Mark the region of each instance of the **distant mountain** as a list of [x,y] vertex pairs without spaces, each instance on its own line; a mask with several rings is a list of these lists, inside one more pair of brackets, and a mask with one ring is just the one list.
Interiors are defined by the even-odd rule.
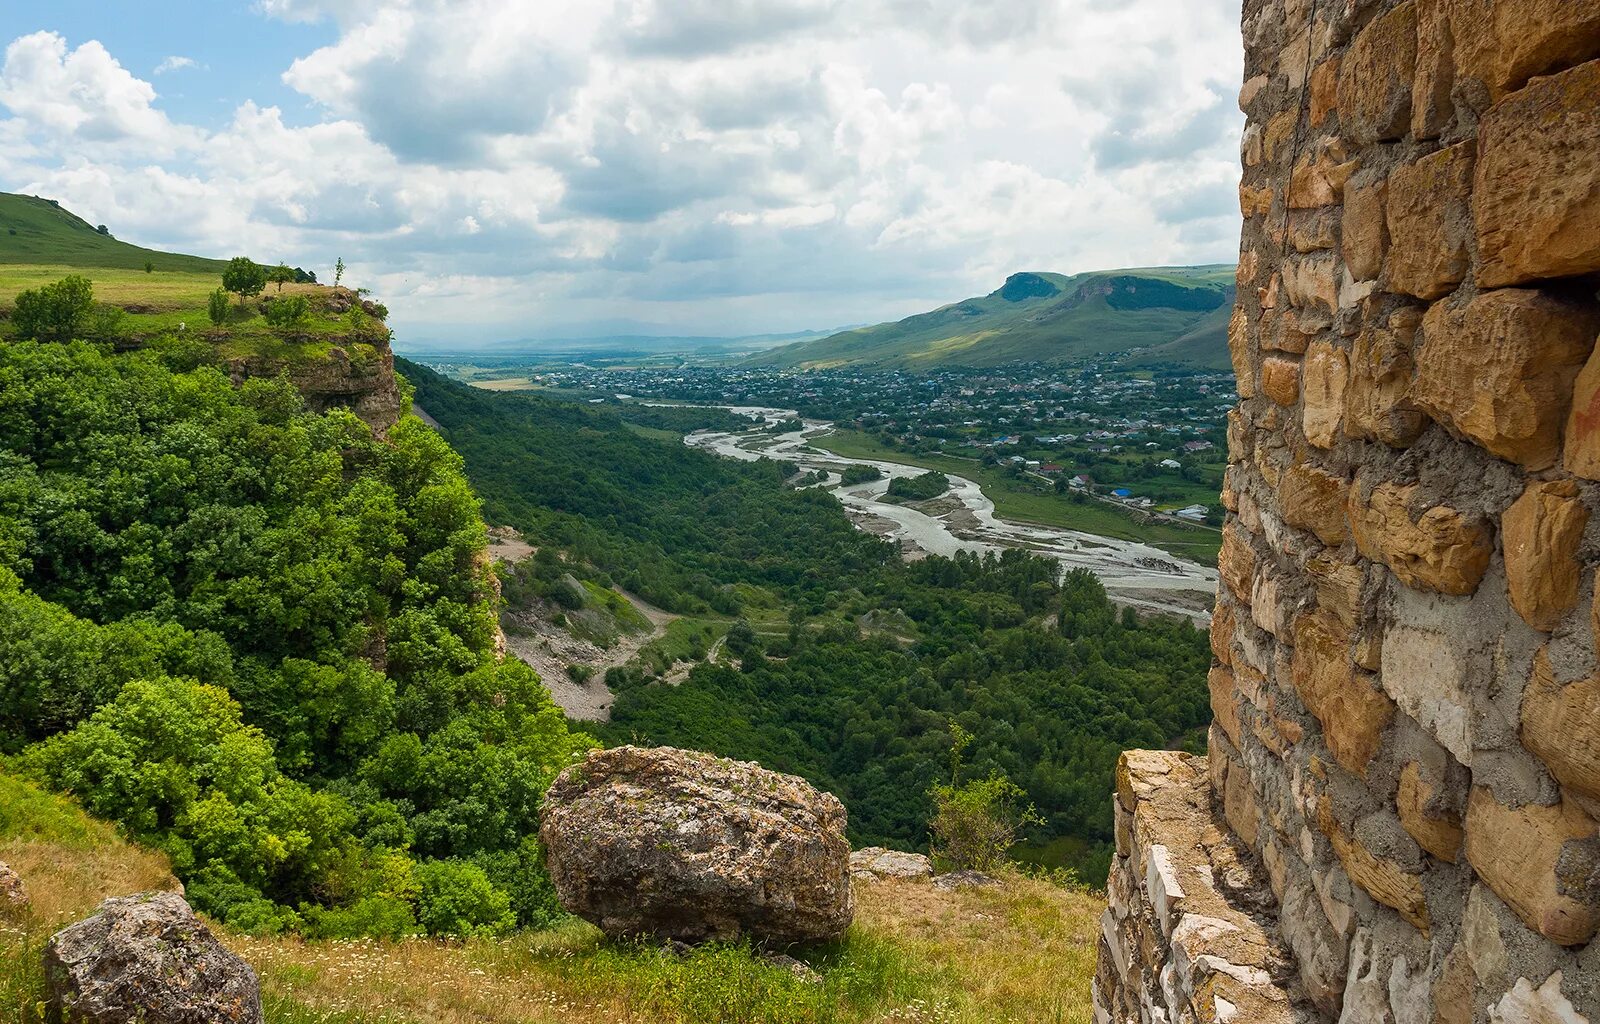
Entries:
[[1029,272],[1014,274],[997,291],[894,322],[842,332],[817,341],[789,345],[750,357],[746,365],[814,369],[853,365],[916,370],[948,365],[991,366],[1018,361],[1058,362],[1103,353],[1145,349],[1147,361],[1169,361],[1227,368],[1226,323],[1234,292],[1234,269],[1230,264],[1193,267],[1126,269],[1069,275]]
[[446,342],[438,340],[413,341],[404,346],[402,350],[419,357],[449,354],[455,356],[466,354],[500,357],[529,356],[559,357],[636,354],[649,355],[726,353],[735,355],[824,338],[839,333],[836,329],[746,336],[700,336],[649,334],[612,334],[562,338],[518,339],[484,342]]
[[159,270],[204,273],[220,272],[226,261],[147,249],[120,241],[60,206],[56,201],[37,197],[0,192],[0,264],[58,265],[77,268],[104,268],[142,270],[149,261]]

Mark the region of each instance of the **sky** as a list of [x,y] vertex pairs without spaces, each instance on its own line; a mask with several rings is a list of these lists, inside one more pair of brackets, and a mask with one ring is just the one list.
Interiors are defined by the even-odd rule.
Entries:
[[1234,261],[1237,251],[1238,84],[1242,72],[1236,0],[407,0],[6,0],[0,12],[0,190],[47,196],[125,240],[150,247],[303,266],[325,276],[336,258],[391,308],[399,348],[631,333],[724,336],[816,330],[901,317],[996,288],[1008,274]]

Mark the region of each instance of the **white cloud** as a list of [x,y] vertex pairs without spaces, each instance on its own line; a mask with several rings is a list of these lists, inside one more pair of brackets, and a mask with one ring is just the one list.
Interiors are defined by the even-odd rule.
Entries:
[[1007,273],[1230,259],[1236,245],[1237,117],[1230,100],[1241,69],[1234,4],[1213,0],[736,0],[259,0],[260,11],[283,20],[332,24],[333,41],[292,61],[282,79],[311,103],[287,113],[236,95],[232,121],[209,132],[169,121],[153,88],[124,70],[101,45],[42,33],[12,42],[0,78],[0,181],[49,195],[145,243],[326,266],[338,255],[384,289],[404,338],[467,322],[519,337],[596,320],[652,322],[686,334],[780,330],[880,319],[994,288]]
[[161,75],[191,69],[197,69],[203,67],[195,59],[186,56],[172,55],[163,59],[154,70],[152,74]]

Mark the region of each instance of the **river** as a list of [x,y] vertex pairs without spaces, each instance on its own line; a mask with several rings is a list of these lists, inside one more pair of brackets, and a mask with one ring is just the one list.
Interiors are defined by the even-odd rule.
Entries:
[[[923,468],[878,459],[846,458],[815,448],[811,441],[834,430],[832,423],[803,419],[801,429],[775,435],[758,430],[737,432],[699,431],[685,437],[686,444],[747,462],[765,458],[789,460],[807,471],[827,472],[829,478],[820,485],[838,497],[860,527],[900,543],[911,558],[923,553],[949,556],[959,551],[990,552],[1018,546],[1056,559],[1067,567],[1084,567],[1095,573],[1115,603],[1148,611],[1181,614],[1206,625],[1218,579],[1216,570],[1147,545],[1067,529],[1006,521],[997,517],[993,502],[973,480],[950,474],[950,494],[916,508],[882,500],[892,478],[924,474]],[[796,411],[758,406],[721,406],[769,425],[798,417]],[[884,475],[878,480],[844,487],[838,471],[847,465],[872,465]]]

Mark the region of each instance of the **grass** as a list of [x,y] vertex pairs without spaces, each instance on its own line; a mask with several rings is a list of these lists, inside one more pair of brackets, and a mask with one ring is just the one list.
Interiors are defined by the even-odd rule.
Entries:
[[[120,331],[134,340],[184,332],[214,341],[222,357],[264,355],[295,360],[324,358],[332,343],[346,340],[350,326],[343,316],[313,312],[295,330],[295,340],[287,340],[269,327],[252,300],[241,307],[235,298],[230,304],[229,320],[219,328],[214,328],[207,313],[208,296],[221,285],[220,273],[181,271],[147,273],[142,270],[48,264],[0,263],[0,309],[9,310],[18,293],[57,281],[70,274],[81,274],[93,283],[95,300],[125,309]],[[301,295],[313,300],[330,292],[322,285],[286,283],[282,290],[282,296]],[[280,293],[276,284],[269,284],[263,297],[275,297]]]
[[1215,561],[1220,548],[1220,532],[1202,527],[1188,528],[1157,521],[1140,522],[1112,504],[1094,499],[1080,503],[1042,490],[1030,481],[1020,480],[997,469],[977,462],[947,456],[904,452],[883,446],[870,436],[859,431],[841,430],[810,440],[813,445],[845,458],[881,459],[957,475],[976,481],[994,502],[998,515],[1008,520],[1070,529],[1112,538],[1142,542],[1207,565]]
[[220,274],[224,261],[145,249],[99,233],[95,227],[50,200],[37,197],[0,193],[0,263],[68,264],[78,268],[118,268],[142,271],[147,261],[163,272],[174,271]]
[[[402,941],[309,942],[293,937],[245,937],[217,928],[219,937],[254,966],[262,978],[265,1017],[269,1024],[836,1024],[1083,1024],[1091,1020],[1089,994],[1102,896],[1024,876],[1008,876],[999,887],[942,892],[925,883],[884,881],[857,885],[857,920],[841,943],[789,951],[814,968],[819,980],[802,980],[743,943],[705,946],[681,956],[649,943],[608,943],[595,928],[576,920],[539,932],[463,944],[421,939]],[[165,858],[122,841],[110,826],[88,819],[74,804],[0,774],[0,857],[19,870],[35,904],[23,920],[0,922],[0,1024],[40,1024],[43,993],[39,957],[49,933],[90,913],[103,898],[171,885]]]

